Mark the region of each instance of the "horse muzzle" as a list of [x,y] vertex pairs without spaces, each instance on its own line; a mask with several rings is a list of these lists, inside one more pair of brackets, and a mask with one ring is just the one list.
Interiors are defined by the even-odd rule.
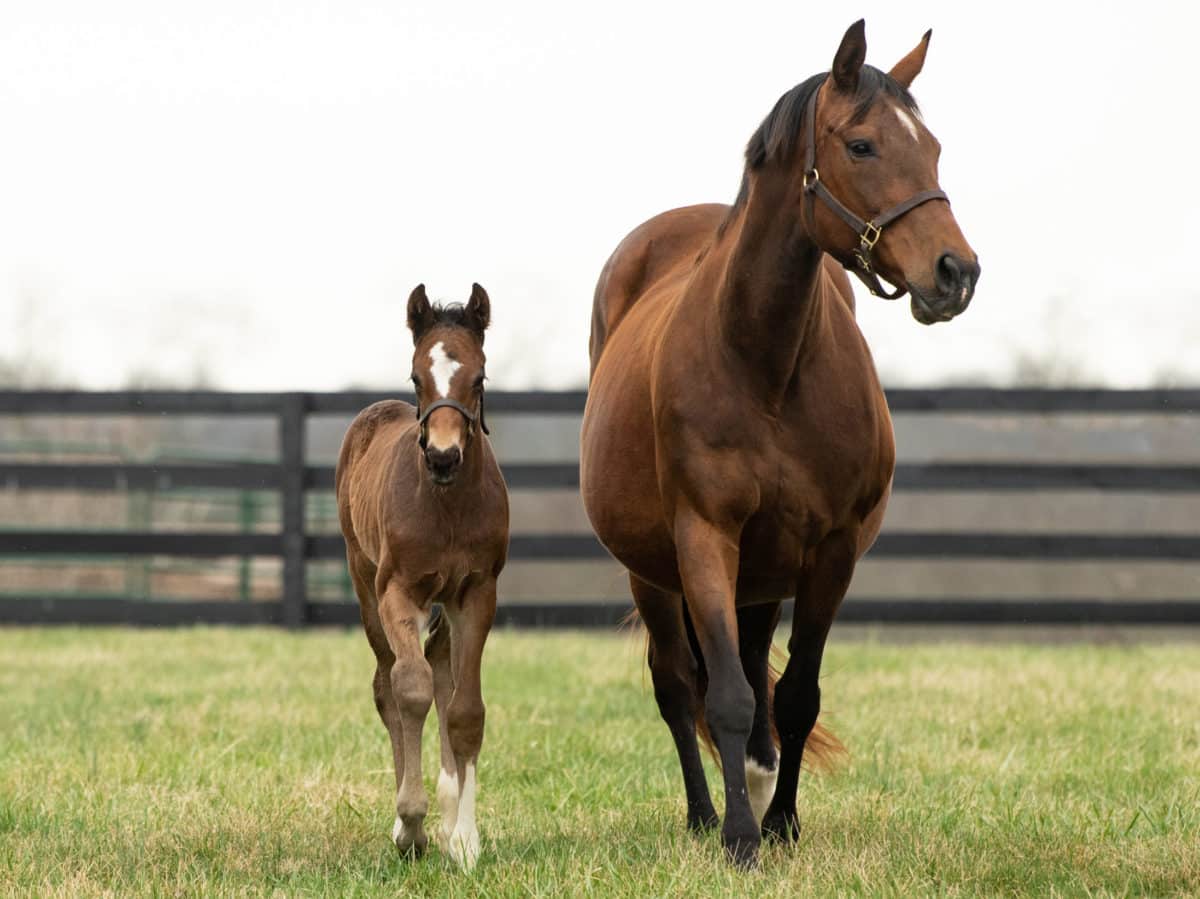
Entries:
[[919,322],[927,325],[948,321],[965,311],[972,300],[981,270],[977,261],[968,261],[952,253],[946,253],[940,257],[935,268],[934,290],[928,291],[911,282],[906,283],[911,296],[911,309],[913,317]]
[[435,484],[442,486],[447,486],[453,483],[462,464],[462,453],[457,445],[444,449],[433,447],[427,447],[424,453],[426,465]]

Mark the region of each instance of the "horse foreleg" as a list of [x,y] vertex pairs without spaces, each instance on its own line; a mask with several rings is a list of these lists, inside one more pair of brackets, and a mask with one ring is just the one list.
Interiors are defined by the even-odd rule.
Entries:
[[447,716],[454,689],[450,624],[444,610],[432,627],[425,645],[425,656],[433,671],[434,689],[434,699],[437,711],[440,742],[440,758],[441,762],[437,787],[437,795],[441,818],[439,833],[439,842],[443,850],[448,851],[450,838],[455,828],[458,810],[458,790],[457,767],[448,736]]
[[725,787],[726,813],[721,836],[727,853],[735,863],[749,867],[756,863],[761,830],[749,803],[745,769],[746,749],[754,718],[754,693],[743,672],[739,657],[735,594],[739,554],[737,541],[688,509],[676,516],[675,537],[680,574],[687,606],[706,665],[708,678],[705,706],[706,722],[721,761]]
[[819,672],[826,640],[835,615],[849,586],[857,554],[857,542],[843,531],[828,537],[816,547],[797,593],[789,645],[789,660],[774,692],[774,717],[780,741],[779,773],[773,796],[762,824],[764,836],[790,843],[798,838],[800,825],[796,809],[796,794],[805,745],[817,721],[820,708]]
[[674,740],[682,769],[687,803],[687,826],[696,833],[714,828],[718,822],[701,760],[695,723],[702,710],[702,700],[698,685],[698,666],[690,646],[685,625],[682,595],[663,592],[630,574],[631,591],[649,636],[648,661],[659,711]]
[[378,614],[377,603],[372,583],[373,567],[353,551],[348,556],[348,564],[352,582],[360,604],[360,616],[368,642],[376,656],[377,665],[372,681],[372,693],[377,712],[388,733],[391,746],[395,775],[396,790],[400,787],[404,772],[402,732],[399,714],[392,692],[391,673],[395,659]]
[[395,660],[390,673],[391,690],[400,722],[401,749],[396,762],[403,768],[396,797],[396,817],[393,829],[393,840],[401,853],[422,854],[428,844],[423,825],[428,807],[428,800],[423,787],[421,764],[421,739],[424,723],[433,699],[433,673],[422,652],[420,634],[426,615],[397,582],[392,579],[380,593],[379,617]]
[[[496,603],[496,583],[494,578],[488,578],[466,590],[461,600],[444,607],[450,619],[454,688],[446,713],[446,734],[454,764],[457,805],[454,826],[448,838],[448,851],[455,860],[468,869],[474,866],[479,856],[480,844],[476,820],[477,763],[484,733],[485,709],[481,692],[481,665],[484,646],[494,619]],[[452,792],[446,788],[447,806]],[[439,799],[444,794],[439,784]]]
[[772,639],[779,619],[781,603],[776,602],[739,607],[737,611],[739,648],[743,671],[753,690],[755,702],[753,726],[747,743],[746,772],[750,803],[757,823],[761,823],[774,793],[778,770],[778,759],[770,719],[771,692],[769,663]]

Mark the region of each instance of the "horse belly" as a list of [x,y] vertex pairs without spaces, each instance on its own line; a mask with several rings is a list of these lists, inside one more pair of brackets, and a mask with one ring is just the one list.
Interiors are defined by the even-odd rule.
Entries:
[[592,527],[600,541],[617,560],[637,576],[667,591],[680,592],[674,543],[662,509],[655,459],[654,429],[647,373],[639,366],[608,365],[619,346],[609,346],[592,380],[581,433],[581,496]]

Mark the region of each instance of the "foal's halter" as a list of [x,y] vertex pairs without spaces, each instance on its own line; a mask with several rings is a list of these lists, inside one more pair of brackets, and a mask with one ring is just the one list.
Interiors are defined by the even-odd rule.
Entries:
[[491,434],[484,419],[483,396],[481,391],[478,413],[474,412],[454,399],[448,398],[439,399],[433,402],[423,410],[418,409],[418,415],[417,422],[419,427],[423,429],[426,421],[433,411],[439,408],[446,407],[454,409],[460,413],[472,426],[478,423],[484,434]]
[[894,300],[905,294],[908,288],[901,286],[891,293],[884,288],[873,268],[872,251],[880,238],[884,227],[925,202],[937,199],[949,202],[947,195],[940,189],[925,190],[865,221],[834,197],[821,180],[816,165],[816,135],[815,118],[817,95],[816,89],[808,102],[805,118],[805,127],[807,134],[804,163],[803,188],[806,199],[806,215],[811,226],[812,220],[812,199],[814,195],[819,198],[837,215],[854,230],[859,239],[859,244],[853,252],[854,266],[842,264],[863,282],[872,295]]

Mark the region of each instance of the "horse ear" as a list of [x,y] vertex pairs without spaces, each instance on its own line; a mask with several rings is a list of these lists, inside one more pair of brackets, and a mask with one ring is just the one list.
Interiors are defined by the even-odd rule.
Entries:
[[889,73],[894,80],[906,89],[910,87],[914,79],[922,70],[932,32],[931,28],[923,36],[918,45],[896,64]]
[[845,93],[854,93],[858,87],[859,74],[866,58],[865,20],[860,19],[848,28],[836,53],[831,72],[836,88]]
[[424,334],[434,323],[434,314],[423,283],[414,288],[410,295],[407,306],[407,324],[413,335],[414,343],[418,342]]
[[467,325],[476,332],[482,341],[484,333],[490,323],[490,300],[486,291],[477,283],[473,283],[471,296],[466,306]]

